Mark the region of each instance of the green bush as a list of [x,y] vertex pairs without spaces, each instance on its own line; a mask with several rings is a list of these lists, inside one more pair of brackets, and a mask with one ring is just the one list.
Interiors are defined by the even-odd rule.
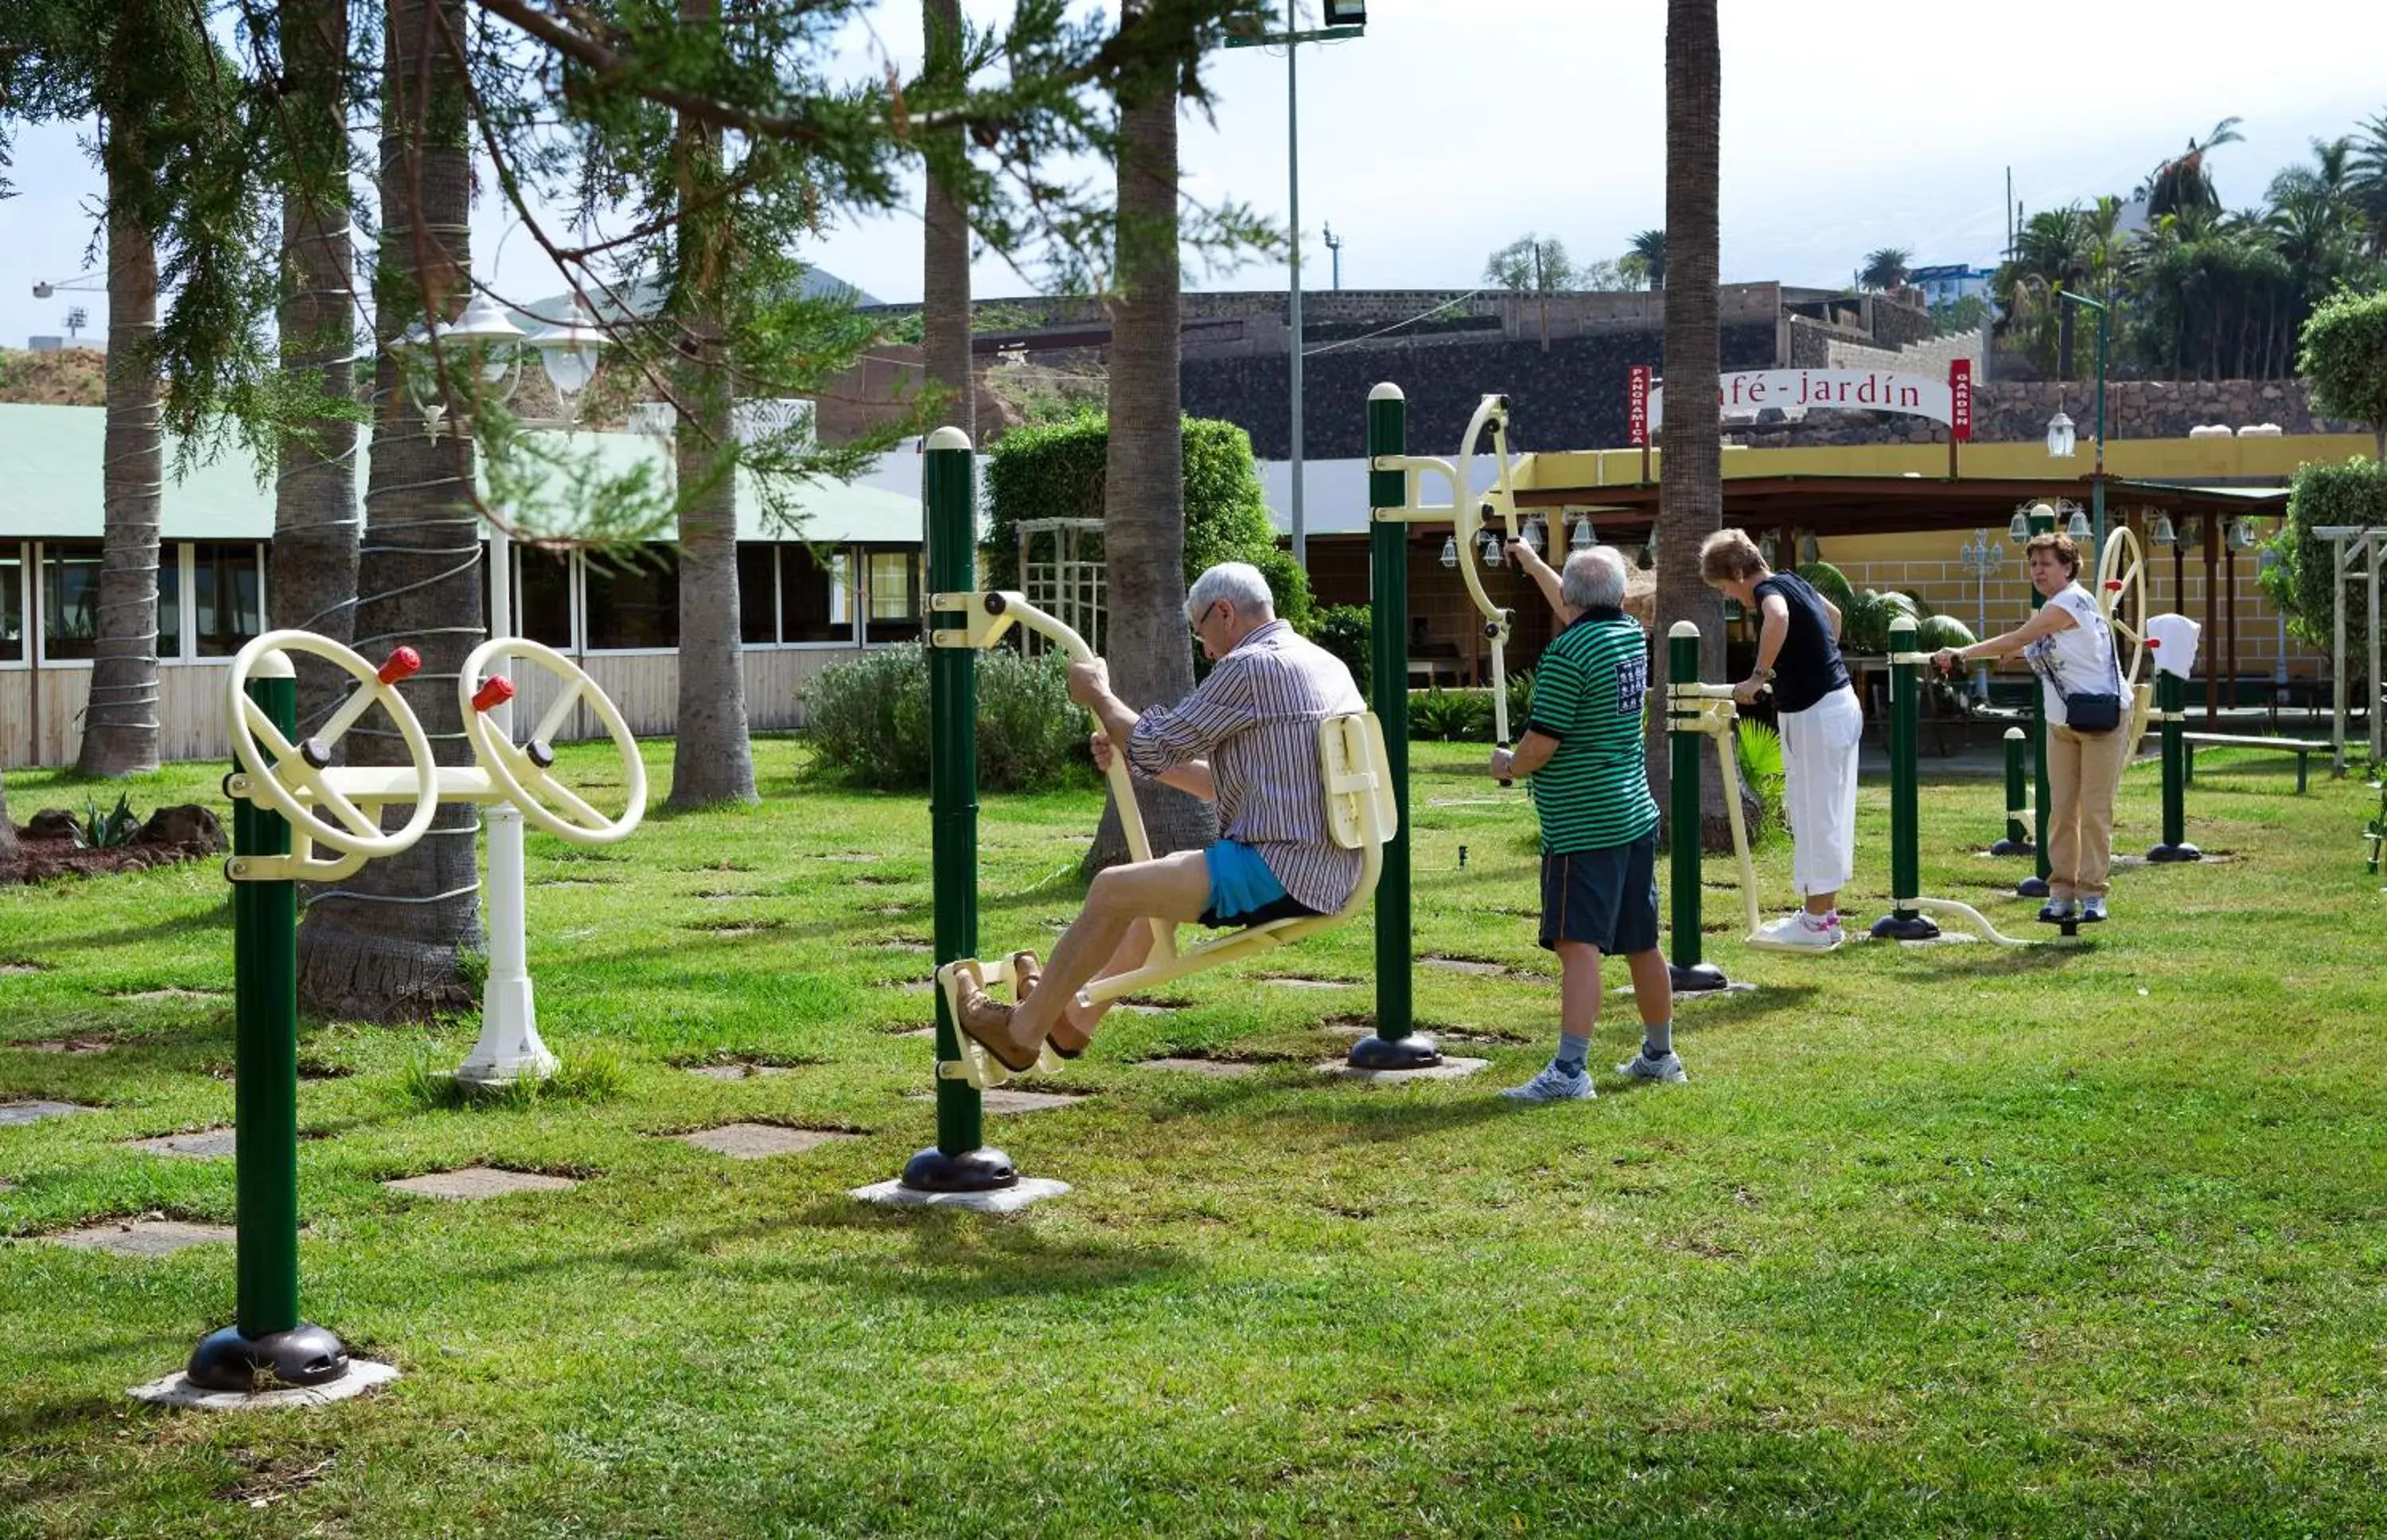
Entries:
[[[2316,528],[2337,525],[2366,526],[2387,524],[2387,469],[2360,459],[2340,465],[2305,464],[2292,482],[2288,515],[2282,534],[2269,544],[2279,561],[2259,578],[2267,596],[2285,612],[2291,629],[2302,639],[2327,651],[2334,647],[2332,589],[2336,576],[2331,543],[2312,534]],[[2347,584],[2346,636],[2349,679],[2358,679],[2367,669],[2368,648],[2365,608],[2358,585]],[[2209,653],[2216,640],[2208,635],[2202,645]]]
[[1415,741],[1490,741],[1494,719],[1488,690],[1445,688],[1436,686],[1422,691],[1411,691],[1408,702],[1408,737]]
[[2316,308],[2302,331],[2298,372],[2309,381],[2314,405],[2325,414],[2368,423],[2373,430],[2379,454],[2387,459],[2387,291],[2366,295],[2344,289]]
[[[1307,576],[1277,545],[1247,432],[1232,423],[1189,417],[1183,420],[1184,581],[1188,586],[1201,572],[1219,562],[1242,560],[1259,567],[1274,593],[1277,614],[1300,629],[1311,620],[1312,600]],[[1059,422],[1017,428],[995,442],[985,460],[985,486],[990,525],[980,554],[988,584],[998,588],[1019,587],[1018,523],[1049,518],[1102,519],[1105,513],[1108,418],[1091,410]],[[1103,638],[1087,638],[1102,651]]]
[[1838,567],[1826,562],[1813,562],[1799,565],[1794,572],[1845,613],[1851,606],[1855,591],[1849,580]]
[[1978,639],[1960,619],[1947,614],[1933,614],[1919,621],[1917,632],[1917,648],[1922,650],[1934,651],[1943,649],[1959,649],[1972,645]]
[[1915,600],[1904,593],[1866,589],[1854,594],[1850,600],[1840,606],[1843,613],[1842,648],[1849,652],[1880,655],[1888,652],[1890,624],[1900,616],[1921,620],[1921,611]]
[[1352,674],[1363,697],[1372,701],[1371,609],[1367,605],[1332,606],[1313,612],[1307,625],[1296,626],[1312,641],[1343,662]]
[[1786,778],[1783,745],[1777,728],[1761,722],[1742,720],[1736,724],[1736,752],[1740,774],[1759,805],[1758,820],[1750,832],[1753,842],[1769,831],[1784,827],[1783,799]]
[[[872,650],[855,661],[826,668],[804,691],[810,734],[822,768],[856,785],[881,789],[923,789],[929,779],[928,671],[924,648],[906,642]],[[1055,652],[1031,658],[1006,645],[979,653],[976,673],[978,784],[986,791],[1039,790],[1089,779],[1088,758],[1080,747],[1089,729],[1086,717],[1067,697],[1065,662]]]

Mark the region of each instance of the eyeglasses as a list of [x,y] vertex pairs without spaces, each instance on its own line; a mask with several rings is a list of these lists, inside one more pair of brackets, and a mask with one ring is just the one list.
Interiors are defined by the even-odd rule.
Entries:
[[1215,600],[1205,608],[1200,614],[1188,617],[1189,627],[1194,636],[1198,638],[1202,625],[1225,600]]

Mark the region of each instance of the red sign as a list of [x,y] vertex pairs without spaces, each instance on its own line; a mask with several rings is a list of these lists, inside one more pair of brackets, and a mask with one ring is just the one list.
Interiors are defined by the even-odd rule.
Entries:
[[1630,367],[1628,380],[1628,447],[1647,447],[1648,443],[1648,403],[1651,382],[1651,369],[1645,365],[1636,365]]
[[1951,435],[1952,442],[1968,442],[1972,436],[1973,411],[1972,360],[1959,357],[1950,361],[1951,412]]

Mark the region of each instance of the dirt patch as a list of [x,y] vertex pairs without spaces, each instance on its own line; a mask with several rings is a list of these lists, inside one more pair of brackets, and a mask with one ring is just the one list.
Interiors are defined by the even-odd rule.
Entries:
[[106,1034],[81,1034],[62,1039],[25,1041],[6,1044],[25,1051],[53,1053],[82,1056],[105,1053],[114,1046],[114,1040]]
[[177,1000],[216,1000],[229,998],[229,991],[213,990],[197,990],[173,986],[119,993],[113,998],[141,1002]]
[[96,408],[105,406],[106,352],[87,346],[70,346],[48,352],[0,348],[0,401],[17,404],[79,406]]
[[58,809],[37,814],[33,825],[18,828],[18,851],[14,856],[0,855],[0,884],[42,882],[68,877],[86,877],[210,858],[227,849],[223,832],[214,814],[203,808],[189,804],[158,810],[129,842],[99,849],[81,847],[72,837],[57,831],[73,817]]

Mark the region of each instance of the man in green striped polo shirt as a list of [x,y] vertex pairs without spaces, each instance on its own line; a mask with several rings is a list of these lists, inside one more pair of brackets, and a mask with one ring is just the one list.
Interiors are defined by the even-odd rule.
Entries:
[[1622,608],[1628,574],[1616,549],[1603,546],[1572,554],[1560,574],[1520,540],[1508,549],[1552,604],[1563,626],[1535,666],[1530,719],[1514,750],[1495,750],[1489,768],[1496,777],[1527,776],[1541,829],[1541,944],[1558,953],[1561,968],[1561,1034],[1558,1054],[1534,1079],[1503,1094],[1530,1102],[1588,1099],[1595,1094],[1586,1059],[1601,1005],[1601,954],[1625,955],[1644,1030],[1640,1052],[1617,1068],[1625,1077],[1678,1083],[1687,1078],[1671,1041],[1671,980],[1660,949],[1655,861],[1659,809],[1648,788],[1642,723],[1648,679],[1648,637]]

